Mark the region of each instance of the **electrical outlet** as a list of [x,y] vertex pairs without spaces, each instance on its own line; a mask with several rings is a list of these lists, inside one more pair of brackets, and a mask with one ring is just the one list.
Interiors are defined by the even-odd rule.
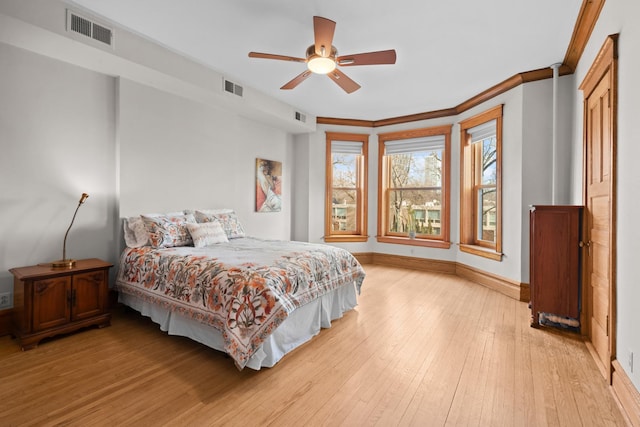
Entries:
[[7,293],[0,293],[0,309],[10,308],[12,301],[12,296],[10,292],[5,292]]
[[630,373],[633,373],[633,353],[634,352],[630,351],[628,353],[628,364],[630,371]]

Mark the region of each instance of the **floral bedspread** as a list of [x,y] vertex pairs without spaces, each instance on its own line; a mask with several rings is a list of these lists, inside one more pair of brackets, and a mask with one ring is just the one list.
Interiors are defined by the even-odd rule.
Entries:
[[233,358],[238,368],[242,369],[261,344],[293,310],[347,283],[355,283],[359,292],[365,274],[359,263],[348,251],[326,245],[297,242],[264,240],[253,238],[240,238],[202,248],[182,247],[155,249],[149,247],[127,248],[121,256],[117,285],[119,292],[131,294],[216,328],[222,333],[227,353]]

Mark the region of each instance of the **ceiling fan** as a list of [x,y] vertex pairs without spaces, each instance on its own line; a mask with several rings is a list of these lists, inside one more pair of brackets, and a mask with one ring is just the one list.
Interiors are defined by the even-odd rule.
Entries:
[[336,66],[354,66],[363,65],[394,64],[396,60],[396,53],[394,49],[381,51],[338,56],[337,50],[332,44],[336,23],[326,18],[314,16],[314,44],[308,47],[306,53],[306,58],[255,52],[249,52],[248,57],[298,62],[303,62],[307,64],[307,69],[303,72],[281,87],[281,89],[293,89],[306,79],[313,73],[326,74],[344,90],[349,94],[362,87],[339,70]]

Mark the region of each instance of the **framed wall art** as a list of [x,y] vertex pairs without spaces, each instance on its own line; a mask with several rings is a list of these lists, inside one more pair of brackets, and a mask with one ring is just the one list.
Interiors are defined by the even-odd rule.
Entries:
[[282,184],[282,162],[256,158],[256,212],[277,212],[281,211]]

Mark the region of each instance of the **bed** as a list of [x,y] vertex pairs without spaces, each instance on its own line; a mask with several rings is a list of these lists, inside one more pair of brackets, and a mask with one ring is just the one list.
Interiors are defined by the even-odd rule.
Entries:
[[346,250],[326,245],[301,242],[267,240],[246,236],[233,210],[203,210],[192,213],[150,214],[125,219],[125,239],[127,246],[121,254],[116,283],[120,302],[149,317],[169,334],[185,336],[230,355],[238,369],[272,367],[286,354],[307,341],[357,305],[357,298],[365,273],[358,261]]

